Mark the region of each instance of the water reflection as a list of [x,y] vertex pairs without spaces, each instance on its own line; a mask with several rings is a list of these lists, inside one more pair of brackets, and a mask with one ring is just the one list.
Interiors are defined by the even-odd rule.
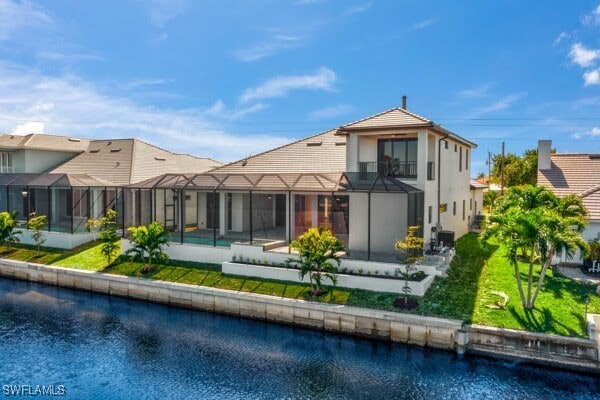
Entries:
[[599,398],[600,386],[596,377],[479,358],[459,357],[451,353],[398,345],[185,310],[46,286],[0,279],[0,358],[4,364],[0,374],[1,384],[65,384],[69,398],[113,398],[294,399],[420,399],[443,398],[449,399],[510,398],[528,399]]

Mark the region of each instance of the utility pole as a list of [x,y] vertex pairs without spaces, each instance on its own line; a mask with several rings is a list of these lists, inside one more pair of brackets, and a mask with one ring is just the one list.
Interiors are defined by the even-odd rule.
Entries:
[[488,178],[487,180],[488,192],[491,188],[490,182],[491,176],[491,153],[492,152],[488,151],[488,158],[487,162],[488,168]]
[[505,151],[505,142],[502,142],[502,149],[501,168],[501,197],[504,193],[504,171]]

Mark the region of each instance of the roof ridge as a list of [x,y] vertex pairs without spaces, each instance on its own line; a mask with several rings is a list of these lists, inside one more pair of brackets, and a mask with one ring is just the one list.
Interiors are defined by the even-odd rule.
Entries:
[[248,159],[256,157],[279,150],[286,147],[302,142],[302,141],[311,139],[331,132],[335,132],[337,130],[335,129],[330,129],[311,136],[300,139],[293,142],[284,144],[278,147],[267,150],[260,153],[243,158],[220,166],[210,171],[212,172],[216,172],[220,169],[230,166]]
[[394,111],[399,111],[421,120],[428,123],[432,123],[433,121],[414,113],[400,107],[394,107],[385,111],[351,122],[341,126],[343,127],[348,127],[355,124],[371,119],[376,118],[387,113]]
[[600,185],[596,185],[598,186],[592,187],[579,194],[580,197],[583,198],[588,196],[598,191],[600,191]]

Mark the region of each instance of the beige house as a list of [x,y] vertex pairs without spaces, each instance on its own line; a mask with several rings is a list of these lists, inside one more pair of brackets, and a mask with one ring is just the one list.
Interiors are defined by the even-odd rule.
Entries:
[[548,186],[558,197],[573,194],[580,196],[589,214],[589,225],[583,233],[584,239],[591,240],[600,237],[600,153],[567,154],[551,153],[552,142],[548,140],[541,140],[538,145],[538,171],[537,175],[538,185]]

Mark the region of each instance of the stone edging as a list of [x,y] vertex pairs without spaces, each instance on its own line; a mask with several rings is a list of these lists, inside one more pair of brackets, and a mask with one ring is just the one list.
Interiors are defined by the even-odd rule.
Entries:
[[596,341],[473,325],[463,325],[462,321],[375,310],[339,305],[325,304],[193,285],[161,281],[9,260],[0,259],[0,276],[55,285],[98,293],[118,296],[181,307],[342,333],[454,351],[460,354],[466,351],[501,358],[508,358],[590,372],[600,372],[600,366]]

